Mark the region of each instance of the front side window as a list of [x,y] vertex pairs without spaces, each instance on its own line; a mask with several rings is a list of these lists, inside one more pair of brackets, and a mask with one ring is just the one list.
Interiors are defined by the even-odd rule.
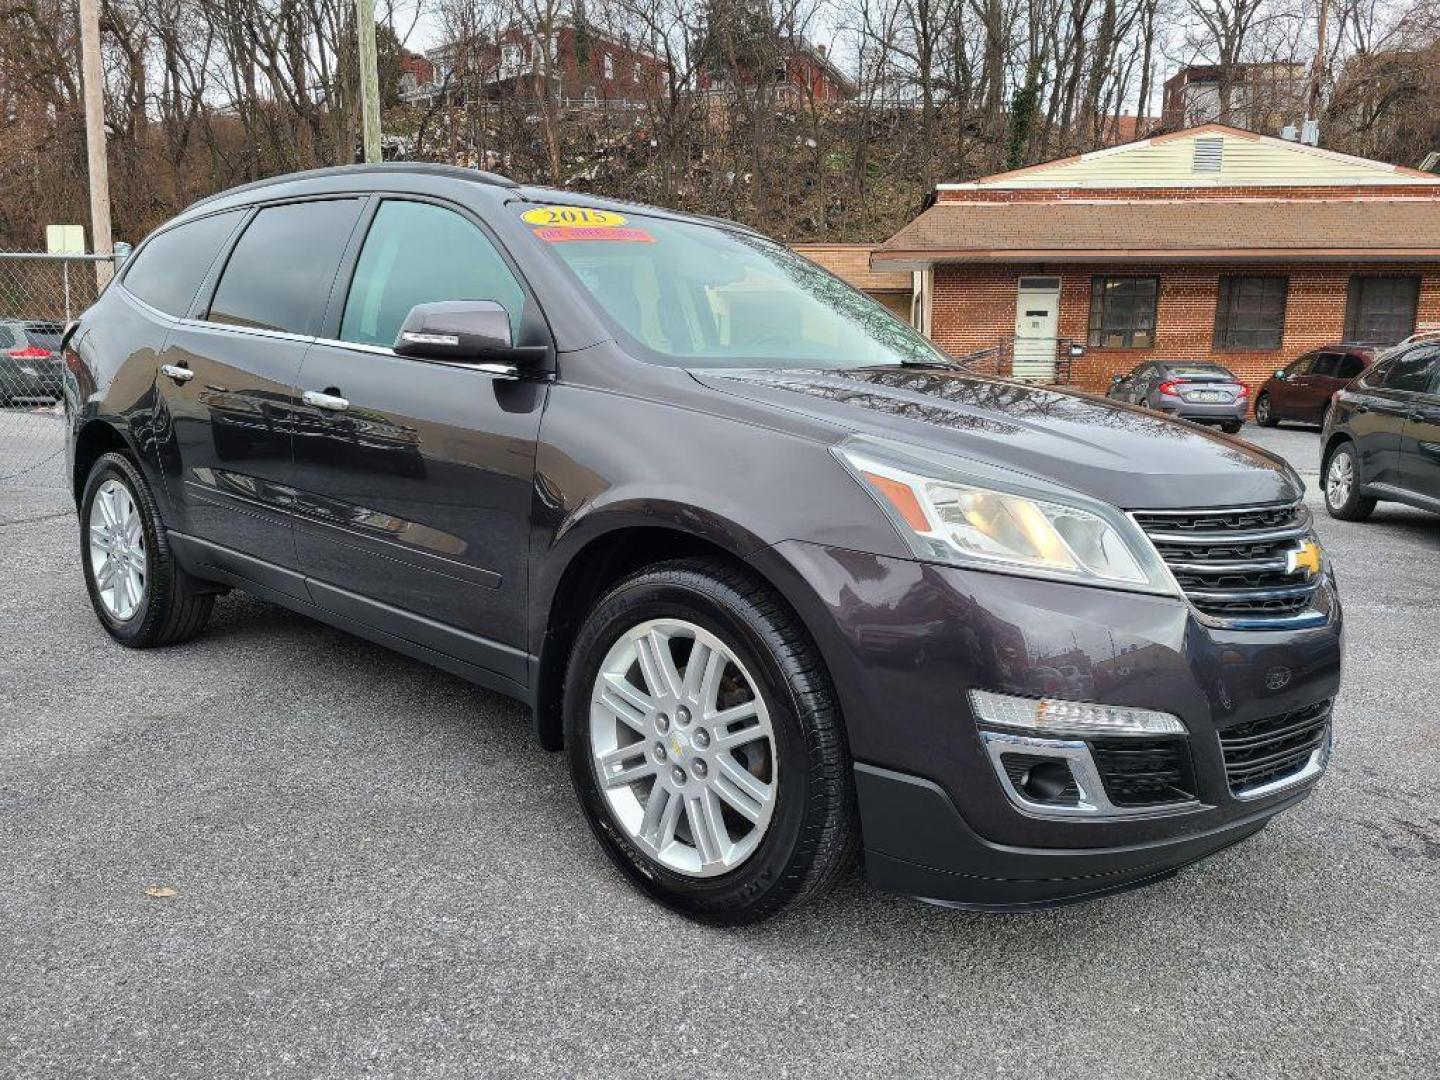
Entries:
[[226,263],[209,310],[208,319],[213,322],[300,334],[315,334],[345,247],[360,211],[361,200],[347,199],[284,204],[261,209],[243,232]]
[[493,300],[503,305],[509,315],[513,334],[517,334],[524,305],[524,292],[494,246],[476,226],[451,210],[427,203],[396,200],[383,202],[376,214],[357,262],[342,317],[339,337],[346,341],[391,347],[410,309],[417,304],[453,300]]
[[1153,277],[1113,277],[1097,276],[1092,279],[1092,297],[1089,330],[1089,343],[1092,347],[1115,348],[1148,348],[1154,345],[1159,278]]
[[1398,343],[1414,332],[1419,292],[1419,277],[1414,275],[1353,275],[1350,280],[1347,298],[1345,337],[1347,341],[1372,343],[1385,345]]
[[1433,346],[1424,346],[1411,349],[1397,357],[1379,370],[1378,380],[1366,380],[1373,385],[1378,385],[1391,390],[1410,392],[1426,392],[1437,367],[1436,363],[1440,356],[1440,348]]
[[1317,355],[1312,353],[1302,356],[1284,368],[1285,375],[1291,378],[1310,374]]
[[151,306],[176,318],[186,315],[212,263],[245,213],[240,209],[205,217],[176,226],[151,238],[131,261],[122,278],[123,288]]
[[784,246],[735,229],[640,215],[615,215],[607,228],[584,227],[565,217],[565,208],[539,208],[518,204],[514,213],[553,211],[554,223],[532,227],[535,242],[573,275],[596,310],[640,354],[654,362],[686,367],[847,368],[896,365],[908,362],[943,363],[947,360],[924,337],[873,300]]
[[1239,349],[1272,350],[1280,348],[1284,331],[1288,278],[1281,276],[1224,275],[1219,278],[1214,344],[1216,349]]

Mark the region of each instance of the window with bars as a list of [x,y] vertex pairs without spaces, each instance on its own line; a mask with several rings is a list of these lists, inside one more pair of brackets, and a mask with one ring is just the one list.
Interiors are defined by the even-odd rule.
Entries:
[[1282,346],[1288,290],[1288,278],[1284,276],[1222,275],[1219,280],[1216,316],[1213,344],[1216,349],[1276,350]]
[[1345,337],[1347,341],[1384,345],[1395,344],[1414,332],[1420,280],[1418,275],[1357,275],[1350,277],[1346,308]]
[[1148,348],[1154,346],[1159,277],[1131,277],[1097,276],[1092,279],[1092,296],[1088,340],[1091,347],[1116,348]]

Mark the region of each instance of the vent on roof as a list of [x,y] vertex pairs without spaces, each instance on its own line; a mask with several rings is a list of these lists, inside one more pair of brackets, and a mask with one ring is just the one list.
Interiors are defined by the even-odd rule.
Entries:
[[1222,167],[1224,140],[1220,137],[1203,137],[1195,139],[1192,164],[1192,173],[1219,173]]

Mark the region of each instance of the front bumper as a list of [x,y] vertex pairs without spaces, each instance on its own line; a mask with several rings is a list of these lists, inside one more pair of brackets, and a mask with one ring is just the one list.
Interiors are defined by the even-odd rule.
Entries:
[[[1028,907],[1067,902],[1143,884],[1245,838],[1309,793],[1313,774],[1241,796],[1233,794],[1220,733],[1333,699],[1338,690],[1342,641],[1340,609],[1327,579],[1326,623],[1302,629],[1226,630],[1204,625],[1183,600],[944,567],[789,541],[756,562],[791,595],[825,654],[847,723],[870,877],[879,886],[945,903],[994,908]],[[965,692],[973,687],[1026,697],[1046,696],[1158,710],[1179,716],[1186,728],[1194,799],[1120,817],[1056,817],[1019,807],[998,775]]]

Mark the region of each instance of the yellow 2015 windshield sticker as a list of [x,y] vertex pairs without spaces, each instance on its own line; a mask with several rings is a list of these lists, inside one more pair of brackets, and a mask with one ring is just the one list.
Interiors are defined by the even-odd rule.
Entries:
[[521,215],[523,220],[531,225],[576,229],[606,229],[624,226],[628,220],[621,214],[586,207],[564,206],[543,206],[526,211]]

